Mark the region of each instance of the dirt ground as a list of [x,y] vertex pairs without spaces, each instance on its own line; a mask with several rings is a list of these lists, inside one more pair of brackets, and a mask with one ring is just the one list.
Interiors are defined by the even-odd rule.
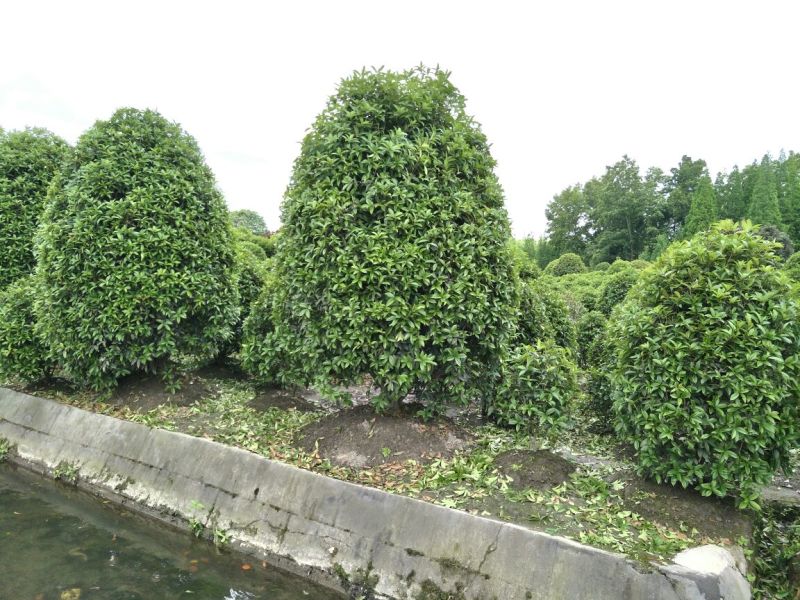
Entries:
[[305,399],[298,390],[275,388],[259,389],[254,399],[249,402],[249,406],[262,412],[274,408],[285,410],[293,409],[302,412],[310,412],[320,410],[320,407]]
[[530,489],[547,490],[559,485],[569,479],[570,474],[576,470],[576,464],[546,450],[516,450],[501,454],[495,459],[495,463],[503,474],[511,478],[511,486],[519,490]]
[[401,462],[412,459],[422,463],[440,457],[449,457],[456,451],[467,447],[473,439],[471,435],[447,419],[440,419],[427,424],[420,421],[414,416],[414,408],[406,408],[404,413],[399,415],[377,415],[369,405],[364,405],[341,410],[303,429],[297,439],[298,446],[309,452],[317,451],[322,458],[328,458],[334,465],[362,468],[393,462]]
[[196,374],[191,373],[183,375],[180,379],[180,388],[173,392],[168,391],[160,376],[135,374],[122,379],[109,400],[110,404],[117,406],[126,406],[132,409],[145,412],[166,404],[171,404],[179,406],[189,406],[195,402],[208,397],[215,392],[209,385],[207,381]]

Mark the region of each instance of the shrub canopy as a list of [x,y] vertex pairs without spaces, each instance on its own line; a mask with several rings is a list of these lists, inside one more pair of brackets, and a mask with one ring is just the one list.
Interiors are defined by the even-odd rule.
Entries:
[[33,237],[43,209],[48,186],[69,152],[69,147],[62,139],[43,129],[39,128],[0,134],[0,247],[0,289],[17,279],[33,271],[35,263],[33,251]]
[[619,433],[636,447],[640,469],[660,480],[695,486],[704,494],[723,495],[738,492],[743,506],[755,504],[759,486],[768,481],[776,468],[788,466],[790,450],[797,444],[800,403],[800,304],[787,277],[778,267],[777,245],[763,239],[751,224],[726,221],[686,242],[675,243],[644,273],[615,318],[611,338],[616,344],[618,363],[614,378],[614,405]]
[[115,384],[116,379],[136,370],[157,370],[179,353],[211,356],[230,334],[237,315],[235,284],[232,277],[233,251],[226,207],[194,138],[152,110],[120,109],[107,121],[98,121],[78,141],[73,158],[57,177],[49,193],[38,244],[38,272],[42,280],[42,293],[35,309],[46,340],[70,376],[97,389]]
[[567,253],[562,255],[548,264],[544,271],[545,274],[549,274],[555,276],[560,276],[577,273],[582,273],[586,271],[586,267],[582,259],[579,255],[572,253]]
[[282,207],[283,226],[276,255],[276,278],[271,305],[272,324],[254,316],[265,328],[246,328],[251,337],[244,344],[246,366],[263,377],[278,377],[283,383],[348,382],[368,373],[382,390],[374,403],[380,409],[414,391],[429,400],[445,395],[455,401],[475,396],[498,373],[499,355],[512,331],[516,285],[507,243],[511,232],[488,144],[476,123],[465,113],[464,99],[444,71],[420,68],[404,72],[362,71],[343,81],[304,139]]
[[16,379],[26,382],[34,382],[46,377],[51,373],[53,365],[49,357],[49,352],[38,334],[33,307],[37,291],[36,279],[32,274],[17,280],[0,292],[0,381]]
[[503,376],[489,413],[500,425],[512,427],[519,431],[529,431],[537,428],[556,429],[565,426],[569,407],[578,392],[576,369],[568,350],[555,344],[551,338],[515,348],[504,363]]

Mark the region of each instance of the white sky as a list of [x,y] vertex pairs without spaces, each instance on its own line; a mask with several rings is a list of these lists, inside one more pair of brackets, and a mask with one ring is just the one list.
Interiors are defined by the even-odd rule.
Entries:
[[402,69],[423,63],[448,69],[492,144],[515,235],[544,232],[544,208],[551,197],[566,186],[599,175],[626,152],[643,166],[673,167],[683,154],[707,160],[712,174],[780,150],[800,150],[800,50],[797,45],[800,1],[624,1],[475,2],[442,0],[245,2],[229,1],[42,2],[28,1],[0,3],[0,125],[8,130],[33,125],[46,127],[73,143],[95,120],[108,118],[118,106],[154,108],[196,137],[231,208],[257,209],[273,230],[278,224],[280,202],[303,136],[341,78],[366,65]]

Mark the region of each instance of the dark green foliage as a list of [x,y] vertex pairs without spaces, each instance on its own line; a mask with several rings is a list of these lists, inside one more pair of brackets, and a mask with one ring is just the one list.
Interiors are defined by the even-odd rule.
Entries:
[[0,135],[0,243],[2,247],[0,254],[0,289],[17,279],[33,271],[35,263],[33,252],[33,237],[43,210],[47,189],[55,173],[69,152],[69,147],[62,139],[43,129],[28,129]]
[[577,273],[581,273],[586,271],[586,267],[581,257],[573,253],[568,253],[561,256],[548,264],[544,271],[545,274],[556,276],[560,276]]
[[782,219],[774,174],[771,168],[769,157],[764,157],[756,175],[755,183],[748,207],[747,214],[748,219],[757,224],[780,226]]
[[255,235],[263,236],[268,233],[265,221],[261,215],[252,210],[244,209],[230,211],[229,215],[230,221],[233,227],[243,229]]
[[593,266],[591,270],[594,271],[598,272],[602,272],[608,270],[611,265],[607,262],[605,261],[601,261]]
[[0,381],[18,379],[27,382],[33,382],[44,378],[50,374],[53,366],[48,357],[48,352],[36,330],[36,321],[33,311],[33,303],[37,293],[36,278],[31,275],[17,280],[0,293]]
[[464,109],[464,99],[444,71],[421,68],[401,73],[380,71],[356,73],[342,83],[304,140],[282,208],[283,226],[276,256],[276,282],[245,326],[244,365],[263,378],[277,375],[281,383],[351,382],[367,373],[382,392],[372,400],[379,410],[396,403],[413,390],[424,402],[463,402],[485,394],[499,375],[500,353],[512,336],[517,287],[507,245],[510,228],[486,138]]
[[587,354],[586,377],[586,384],[587,407],[596,420],[596,429],[605,433],[613,433],[614,426],[612,376],[615,366],[615,359],[612,340],[610,338],[610,326],[609,321],[613,321],[615,312],[595,338]]
[[570,404],[577,394],[576,369],[569,351],[557,345],[551,340],[539,340],[533,345],[522,345],[513,351],[504,365],[503,376],[489,414],[501,425],[514,428],[519,431],[529,431],[536,428],[557,429],[565,424]]
[[779,244],[779,246],[776,251],[779,256],[784,260],[788,260],[794,253],[794,246],[789,236],[778,228],[772,225],[761,225],[758,230],[758,234],[763,238],[769,241]]
[[597,303],[597,309],[607,316],[609,316],[614,308],[622,303],[630,290],[639,278],[640,273],[634,267],[616,272],[609,276],[603,287],[600,298]]
[[789,506],[771,505],[756,515],[753,538],[754,554],[752,562],[752,570],[755,577],[754,586],[754,599],[759,600],[795,600],[800,592],[800,508]]
[[786,261],[783,268],[789,277],[795,281],[800,281],[800,252],[796,252],[789,257]]
[[540,340],[553,340],[558,345],[574,353],[577,346],[575,328],[570,318],[569,309],[560,294],[553,290],[548,277],[531,282],[523,283],[520,289],[520,300],[517,333],[519,345],[531,345]]
[[46,341],[69,376],[96,389],[114,386],[118,378],[132,372],[160,370],[181,353],[210,358],[229,337],[237,316],[231,236],[225,204],[193,138],[155,112],[121,108],[107,121],[99,121],[80,138],[72,158],[51,186],[37,246],[42,287],[35,309]]
[[239,301],[239,317],[233,329],[233,335],[223,351],[226,355],[240,350],[243,332],[243,325],[250,314],[252,305],[260,296],[264,288],[272,266],[270,261],[263,258],[263,249],[248,242],[236,242],[235,249],[234,274]]
[[708,176],[703,176],[699,181],[696,188],[691,196],[691,203],[685,224],[681,230],[681,236],[685,239],[690,238],[696,234],[709,228],[712,224],[718,220],[719,214],[719,209],[714,189]]
[[775,469],[788,466],[789,452],[799,442],[798,419],[800,415],[800,303],[774,252],[776,245],[761,238],[752,224],[724,221],[689,241],[673,244],[651,269],[645,270],[613,324],[611,339],[615,342],[618,364],[614,377],[614,404],[618,434],[636,448],[640,470],[654,478],[697,488],[705,495],[739,494],[741,506],[755,505],[759,487],[769,481]]
[[606,315],[598,311],[589,311],[584,314],[578,322],[576,327],[577,333],[578,363],[582,368],[586,368],[592,365],[598,365],[600,362],[599,358],[602,353],[599,341],[606,327],[607,321]]

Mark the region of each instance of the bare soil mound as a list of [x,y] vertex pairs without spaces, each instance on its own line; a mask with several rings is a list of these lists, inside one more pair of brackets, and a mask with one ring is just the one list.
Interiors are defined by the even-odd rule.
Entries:
[[263,412],[273,408],[284,410],[294,409],[300,412],[311,412],[320,410],[320,407],[316,406],[303,398],[295,391],[288,389],[271,388],[258,390],[255,398],[249,402],[249,406],[255,409]]
[[302,429],[297,440],[299,446],[309,452],[313,452],[316,445],[320,456],[339,466],[362,468],[393,462],[402,462],[412,459],[422,463],[436,458],[452,456],[454,452],[468,446],[472,439],[471,435],[447,419],[424,423],[414,414],[416,405],[404,406],[404,411],[397,415],[377,415],[369,405],[365,405],[338,411]]
[[494,463],[499,467],[502,473],[512,479],[510,486],[519,490],[529,489],[548,490],[568,480],[571,473],[575,471],[576,465],[569,461],[546,450],[516,450],[499,454]]

